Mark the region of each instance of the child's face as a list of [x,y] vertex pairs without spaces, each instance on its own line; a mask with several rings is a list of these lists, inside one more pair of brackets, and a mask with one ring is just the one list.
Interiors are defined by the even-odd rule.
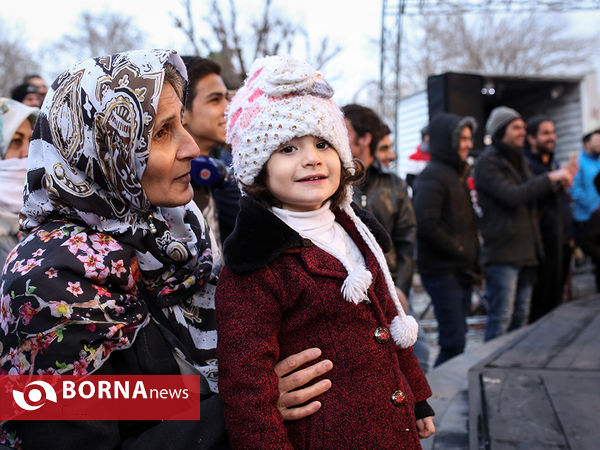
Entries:
[[326,140],[312,136],[305,136],[300,138],[295,138],[280,146],[271,156],[266,165],[267,173],[267,186],[269,190],[282,204],[282,208],[294,211],[309,211],[319,209],[327,199],[333,195],[340,185],[341,167],[341,162],[335,149]]

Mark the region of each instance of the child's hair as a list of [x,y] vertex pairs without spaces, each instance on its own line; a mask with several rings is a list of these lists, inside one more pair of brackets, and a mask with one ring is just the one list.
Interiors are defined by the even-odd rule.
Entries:
[[[354,166],[354,170],[348,169],[341,163],[340,183],[337,189],[334,193],[328,200],[331,202],[330,209],[334,209],[338,207],[344,199],[347,186],[357,184],[363,179],[365,172],[364,164],[358,158],[351,161]],[[254,198],[266,206],[273,206],[281,208],[282,204],[269,190],[267,184],[267,164],[265,164],[255,179],[252,185],[243,184],[242,189],[248,195]]]

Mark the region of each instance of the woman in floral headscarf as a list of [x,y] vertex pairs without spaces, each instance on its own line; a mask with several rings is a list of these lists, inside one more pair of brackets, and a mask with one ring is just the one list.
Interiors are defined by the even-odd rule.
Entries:
[[[127,52],[86,61],[59,75],[49,91],[33,133],[20,227],[29,235],[8,255],[0,287],[0,374],[99,374],[128,373],[151,374],[202,373],[204,393],[216,392],[215,322],[202,320],[202,310],[214,309],[213,294],[217,268],[207,227],[191,201],[190,160],[199,154],[192,138],[182,127],[180,116],[186,81],[185,67],[176,52],[165,50]],[[0,426],[0,443],[27,448],[167,448],[186,448],[199,441],[201,431],[198,422],[124,423],[114,421],[92,422],[11,422]],[[183,352],[173,352],[163,333],[167,325]],[[154,317],[163,319],[160,326]]]
[[30,139],[37,115],[39,110],[7,98],[0,98],[0,268],[4,265],[7,255],[17,243],[18,225],[18,215],[23,205],[23,190],[27,165],[27,157]]

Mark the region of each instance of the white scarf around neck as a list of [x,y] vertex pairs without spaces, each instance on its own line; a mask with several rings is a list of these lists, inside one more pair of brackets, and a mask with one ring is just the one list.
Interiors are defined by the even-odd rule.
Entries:
[[317,246],[333,256],[343,264],[348,274],[342,286],[341,292],[345,300],[352,302],[356,304],[369,301],[367,291],[372,282],[372,273],[366,269],[364,257],[352,239],[340,224],[335,221],[335,216],[330,207],[330,202],[326,202],[322,207],[317,210],[304,212],[299,212],[273,207],[272,212],[289,226],[296,231],[304,238],[310,239]]

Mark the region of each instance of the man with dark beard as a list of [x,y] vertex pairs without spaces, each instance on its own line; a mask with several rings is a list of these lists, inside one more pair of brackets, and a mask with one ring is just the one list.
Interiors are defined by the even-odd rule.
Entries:
[[[555,190],[550,191],[547,195],[538,198],[537,205],[544,256],[537,268],[537,282],[533,290],[529,320],[530,324],[543,316],[561,303],[566,278],[574,245],[572,219],[568,195],[561,185]],[[526,147],[524,153],[531,171],[534,175],[546,174],[560,167],[554,159],[554,151],[557,138],[555,131],[554,123],[546,116],[536,116],[528,120],[526,142]]]

